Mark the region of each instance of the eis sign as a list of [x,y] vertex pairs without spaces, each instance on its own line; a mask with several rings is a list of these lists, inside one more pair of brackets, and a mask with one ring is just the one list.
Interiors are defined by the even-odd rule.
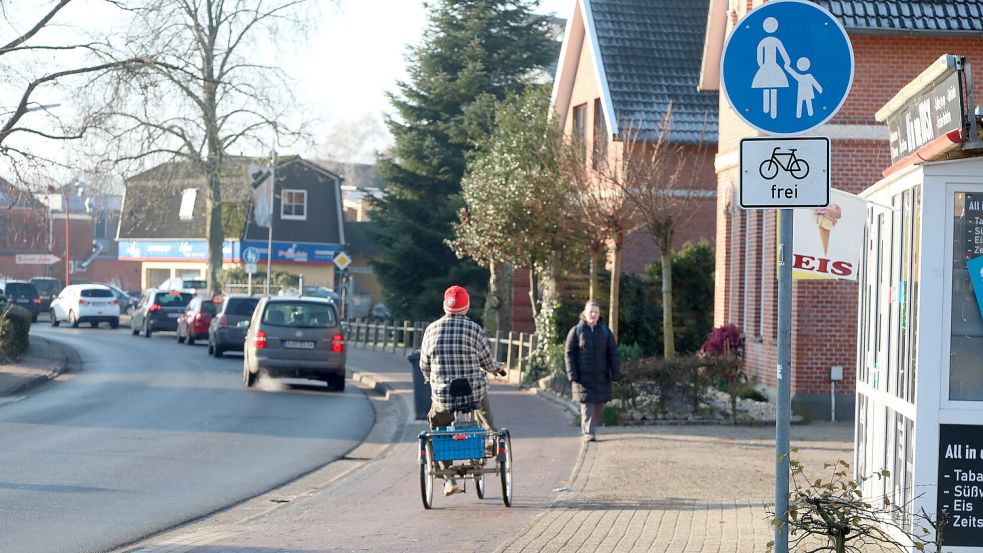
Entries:
[[863,235],[867,217],[867,203],[863,198],[831,188],[829,206],[820,208],[794,210],[793,221],[793,278],[797,280],[834,279],[857,280],[857,270],[863,250],[863,241],[856,238]]

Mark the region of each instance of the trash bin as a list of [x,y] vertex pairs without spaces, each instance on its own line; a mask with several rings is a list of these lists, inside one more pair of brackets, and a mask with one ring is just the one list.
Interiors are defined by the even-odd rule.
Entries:
[[421,351],[417,349],[408,354],[407,358],[410,363],[412,376],[414,400],[415,416],[416,420],[426,420],[432,404],[431,395],[431,386],[425,381],[422,373],[419,367],[419,362],[421,355]]

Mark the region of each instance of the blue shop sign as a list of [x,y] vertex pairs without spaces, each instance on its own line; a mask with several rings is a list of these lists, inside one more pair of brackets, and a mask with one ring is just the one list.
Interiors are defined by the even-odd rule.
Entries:
[[[320,244],[296,242],[284,242],[274,241],[272,262],[278,263],[327,264],[333,264],[333,259],[337,252],[343,249],[341,244]],[[250,241],[240,242],[240,248],[255,248],[259,253],[259,263],[266,261],[268,254],[268,244],[264,241]]]
[[[121,240],[118,245],[119,249],[118,258],[124,260],[149,261],[159,260],[164,261],[208,261],[208,246],[207,241],[201,240],[175,241],[147,241]],[[223,246],[223,259],[230,261],[238,255],[238,242],[226,240]]]

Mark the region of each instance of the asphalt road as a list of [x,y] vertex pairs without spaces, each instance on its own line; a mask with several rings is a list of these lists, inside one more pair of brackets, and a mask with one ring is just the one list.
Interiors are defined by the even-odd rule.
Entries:
[[350,385],[344,393],[327,392],[324,383],[301,381],[261,382],[257,389],[246,390],[241,383],[241,356],[213,359],[202,346],[177,345],[173,333],[160,333],[149,339],[131,336],[129,329],[51,328],[42,322],[32,327],[32,334],[63,341],[80,353],[83,369],[20,400],[0,407],[0,551],[42,553],[105,551],[239,502],[294,479],[346,454],[366,436],[374,421],[373,409],[364,394]]

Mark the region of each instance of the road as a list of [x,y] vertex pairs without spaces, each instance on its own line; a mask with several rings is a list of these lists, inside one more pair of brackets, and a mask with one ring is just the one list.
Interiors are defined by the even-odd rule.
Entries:
[[31,333],[64,342],[78,352],[84,369],[46,387],[20,401],[0,406],[0,551],[42,553],[106,551],[242,501],[314,470],[352,450],[367,434],[374,424],[374,410],[363,393],[350,385],[344,393],[327,392],[323,383],[299,381],[260,383],[259,389],[247,390],[241,385],[241,355],[216,360],[207,355],[204,346],[177,345],[171,332],[148,338],[130,336],[129,329],[51,328],[42,323],[33,326]]

